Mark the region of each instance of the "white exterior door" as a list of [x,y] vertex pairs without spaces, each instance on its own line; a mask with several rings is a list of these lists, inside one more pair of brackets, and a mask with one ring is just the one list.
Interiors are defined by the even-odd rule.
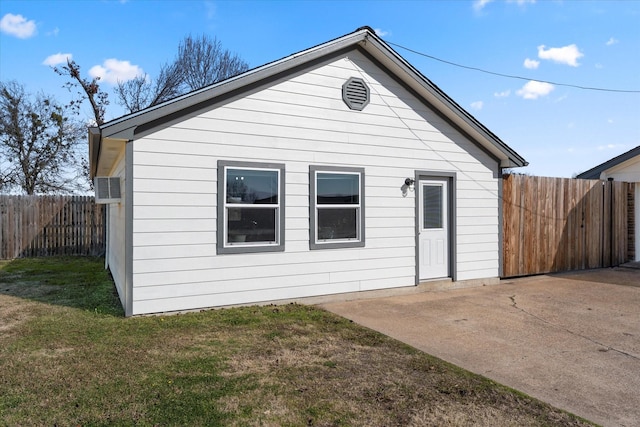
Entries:
[[419,279],[424,280],[449,277],[449,215],[448,209],[449,199],[448,180],[420,180],[418,184],[419,221],[418,228],[418,239],[419,249],[418,253],[419,265]]

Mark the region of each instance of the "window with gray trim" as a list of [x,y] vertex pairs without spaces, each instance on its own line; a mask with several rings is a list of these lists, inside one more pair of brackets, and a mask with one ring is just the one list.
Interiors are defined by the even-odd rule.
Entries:
[[358,247],[364,246],[365,242],[364,209],[364,168],[358,168],[310,166],[310,173],[310,245],[311,249]]
[[242,162],[218,161],[218,214],[217,249],[218,253],[237,253],[275,251],[284,251],[284,165]]

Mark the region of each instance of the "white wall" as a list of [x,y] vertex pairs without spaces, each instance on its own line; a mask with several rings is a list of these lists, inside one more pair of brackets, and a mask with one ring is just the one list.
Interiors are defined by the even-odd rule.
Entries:
[[[185,309],[344,292],[407,286],[415,284],[415,192],[403,197],[401,187],[406,177],[413,177],[416,170],[457,172],[457,280],[497,277],[499,273],[498,192],[497,163],[358,52],[342,57],[225,103],[219,107],[134,141],[133,314]],[[284,252],[216,255],[217,160],[235,160],[285,163],[286,172],[286,239]],[[309,251],[309,165],[334,165],[365,168],[366,247]],[[371,102],[362,112],[349,110],[340,97],[342,84],[350,77],[362,77],[371,87]]]
[[118,291],[122,304],[125,305],[125,265],[125,256],[126,252],[125,247],[125,202],[126,198],[125,185],[125,163],[124,152],[116,163],[110,175],[111,176],[117,176],[121,178],[121,190],[122,198],[120,203],[108,205],[108,231],[109,247],[107,255],[108,259],[108,265]]

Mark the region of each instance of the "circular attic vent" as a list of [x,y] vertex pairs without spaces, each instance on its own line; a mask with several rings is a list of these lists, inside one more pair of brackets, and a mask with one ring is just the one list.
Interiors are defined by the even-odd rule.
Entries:
[[362,79],[351,77],[342,87],[342,97],[347,106],[351,109],[361,111],[368,104],[369,100],[370,92],[368,87]]

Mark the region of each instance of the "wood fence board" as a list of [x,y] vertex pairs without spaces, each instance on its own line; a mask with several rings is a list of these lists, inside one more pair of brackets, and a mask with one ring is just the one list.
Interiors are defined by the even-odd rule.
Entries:
[[0,259],[11,259],[20,257],[58,255],[99,255],[104,253],[106,235],[104,222],[105,205],[95,205],[93,197],[83,196],[22,196],[0,195]]
[[629,242],[633,237],[629,218],[633,218],[634,199],[634,184],[630,183],[559,178],[534,177],[519,175],[506,175],[503,180],[503,276],[508,277],[593,268],[607,267],[627,262],[635,247],[635,242]]
[[526,202],[525,199],[525,191],[519,191],[522,187],[523,184],[514,179],[514,184],[516,185],[515,200],[517,200],[517,206],[521,207],[518,211],[517,222],[517,231],[515,237],[518,246],[518,250],[515,256],[518,262],[513,266],[516,272],[525,268],[525,253],[524,229],[526,210],[524,207]]
[[627,200],[628,208],[627,235],[629,236],[628,241],[628,255],[630,259],[637,259],[636,256],[639,242],[635,242],[636,231],[638,226],[636,222],[636,214],[638,207],[638,201],[634,200],[636,192],[635,185],[639,184],[631,184],[627,183]]

